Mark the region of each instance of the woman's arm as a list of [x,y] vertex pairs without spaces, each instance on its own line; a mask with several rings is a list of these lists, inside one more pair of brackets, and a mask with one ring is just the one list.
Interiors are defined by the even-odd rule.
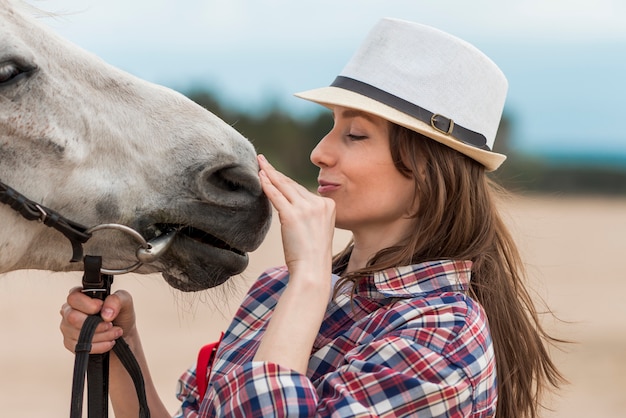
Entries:
[[261,184],[265,193],[278,212],[286,264],[290,274],[288,286],[280,298],[254,359],[260,361],[276,363],[305,375],[312,347],[323,319],[331,290],[332,243],[334,229],[335,211],[334,201],[315,195],[302,186],[276,170],[263,157],[259,155],[260,175]]

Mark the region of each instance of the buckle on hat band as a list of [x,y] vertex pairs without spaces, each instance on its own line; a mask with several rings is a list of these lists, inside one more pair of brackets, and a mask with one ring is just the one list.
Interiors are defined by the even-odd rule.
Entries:
[[[484,135],[466,128],[453,122],[453,120],[432,112],[413,103],[371,85],[349,77],[341,76],[337,76],[331,86],[354,92],[370,98],[393,108],[408,115],[413,117],[426,124],[430,124],[432,128],[461,142],[479,149],[490,151],[491,150]],[[454,130],[454,136],[451,135]]]
[[[437,131],[446,135],[451,135],[454,129],[454,121],[439,114],[433,114],[430,119],[430,123],[433,129],[437,130]],[[445,119],[449,122],[447,130],[439,128],[436,123],[440,123],[442,122],[437,120],[438,117]]]

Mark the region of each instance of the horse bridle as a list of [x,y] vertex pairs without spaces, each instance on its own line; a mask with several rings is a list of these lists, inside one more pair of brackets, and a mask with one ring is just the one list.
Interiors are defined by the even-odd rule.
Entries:
[[169,247],[177,231],[172,229],[147,242],[138,231],[124,225],[110,223],[98,225],[89,228],[62,216],[57,212],[31,200],[7,185],[0,181],[0,202],[9,206],[27,220],[40,222],[62,233],[71,242],[73,254],[69,262],[78,262],[83,260],[83,249],[82,244],[86,243],[92,236],[94,232],[106,229],[115,229],[128,234],[141,244],[135,255],[138,261],[134,264],[125,268],[117,269],[102,268],[101,273],[115,275],[131,272],[139,268],[142,264],[152,262],[159,258]]
[[91,236],[86,227],[80,224],[63,217],[56,212],[37,203],[27,198],[4,183],[0,182],[0,202],[8,205],[26,219],[31,221],[36,220],[47,226],[51,227],[62,233],[70,242],[72,246],[73,254],[70,262],[77,262],[82,260],[83,256],[83,251],[82,246]]
[[[134,271],[143,264],[156,260],[168,249],[176,233],[176,229],[169,231],[148,242],[136,231],[128,226],[117,224],[103,224],[88,228],[64,217],[52,210],[29,199],[0,181],[0,202],[8,205],[26,219],[31,221],[35,220],[62,233],[71,242],[73,254],[70,262],[84,261],[83,292],[94,298],[104,299],[109,295],[114,275]],[[101,315],[89,315],[83,325],[75,350],[76,354],[72,387],[70,418],[81,418],[82,414],[85,375],[88,383],[88,418],[106,418],[108,414],[108,379],[109,353],[99,354],[90,354],[91,342],[97,326],[102,320]],[[83,245],[91,238],[93,233],[104,229],[117,229],[130,235],[141,244],[135,255],[138,260],[134,265],[121,269],[106,269],[102,267],[102,256],[83,255]],[[150,418],[145,389],[145,385],[140,367],[128,345],[122,338],[118,338],[113,350],[130,375],[134,383],[139,403],[139,418]]]

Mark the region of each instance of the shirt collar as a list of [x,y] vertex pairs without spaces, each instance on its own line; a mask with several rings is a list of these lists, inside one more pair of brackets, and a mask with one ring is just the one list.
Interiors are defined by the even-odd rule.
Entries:
[[432,261],[389,269],[375,273],[373,279],[376,290],[386,297],[407,297],[418,296],[436,292],[464,292],[469,288],[472,262],[468,261],[442,260],[438,261]]

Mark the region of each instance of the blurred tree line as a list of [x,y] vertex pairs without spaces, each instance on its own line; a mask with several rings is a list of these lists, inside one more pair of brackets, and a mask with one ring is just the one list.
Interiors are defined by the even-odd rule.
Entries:
[[[296,117],[274,105],[267,111],[253,114],[222,106],[211,92],[204,90],[193,90],[185,93],[189,98],[218,116],[234,127],[252,142],[258,153],[262,153],[281,171],[308,187],[316,185],[318,170],[309,160],[309,154],[316,144],[332,128],[332,118],[329,112],[320,107],[320,112],[306,117]],[[512,118],[505,114],[499,129],[494,151],[508,155],[507,161],[495,172],[490,174],[501,184],[516,192],[619,195],[626,196],[626,166],[612,166],[575,163],[565,164],[556,164],[544,157],[519,153],[511,145],[511,134]]]
[[206,91],[191,91],[187,96],[224,120],[252,142],[258,153],[263,153],[275,167],[300,183],[309,187],[317,186],[318,169],[310,162],[309,157],[311,151],[323,136],[331,129],[333,121],[330,112],[322,110],[318,113],[305,118],[297,118],[276,107],[271,107],[268,111],[251,114],[220,105],[213,95]]
[[559,161],[555,161],[546,156],[526,154],[515,150],[511,145],[512,118],[505,114],[501,122],[496,139],[494,151],[505,154],[509,157],[498,170],[491,174],[498,182],[513,191],[557,194],[602,195],[611,195],[626,196],[626,161],[622,164],[611,165],[589,158],[584,160],[568,158],[566,148],[563,152],[564,157]]

